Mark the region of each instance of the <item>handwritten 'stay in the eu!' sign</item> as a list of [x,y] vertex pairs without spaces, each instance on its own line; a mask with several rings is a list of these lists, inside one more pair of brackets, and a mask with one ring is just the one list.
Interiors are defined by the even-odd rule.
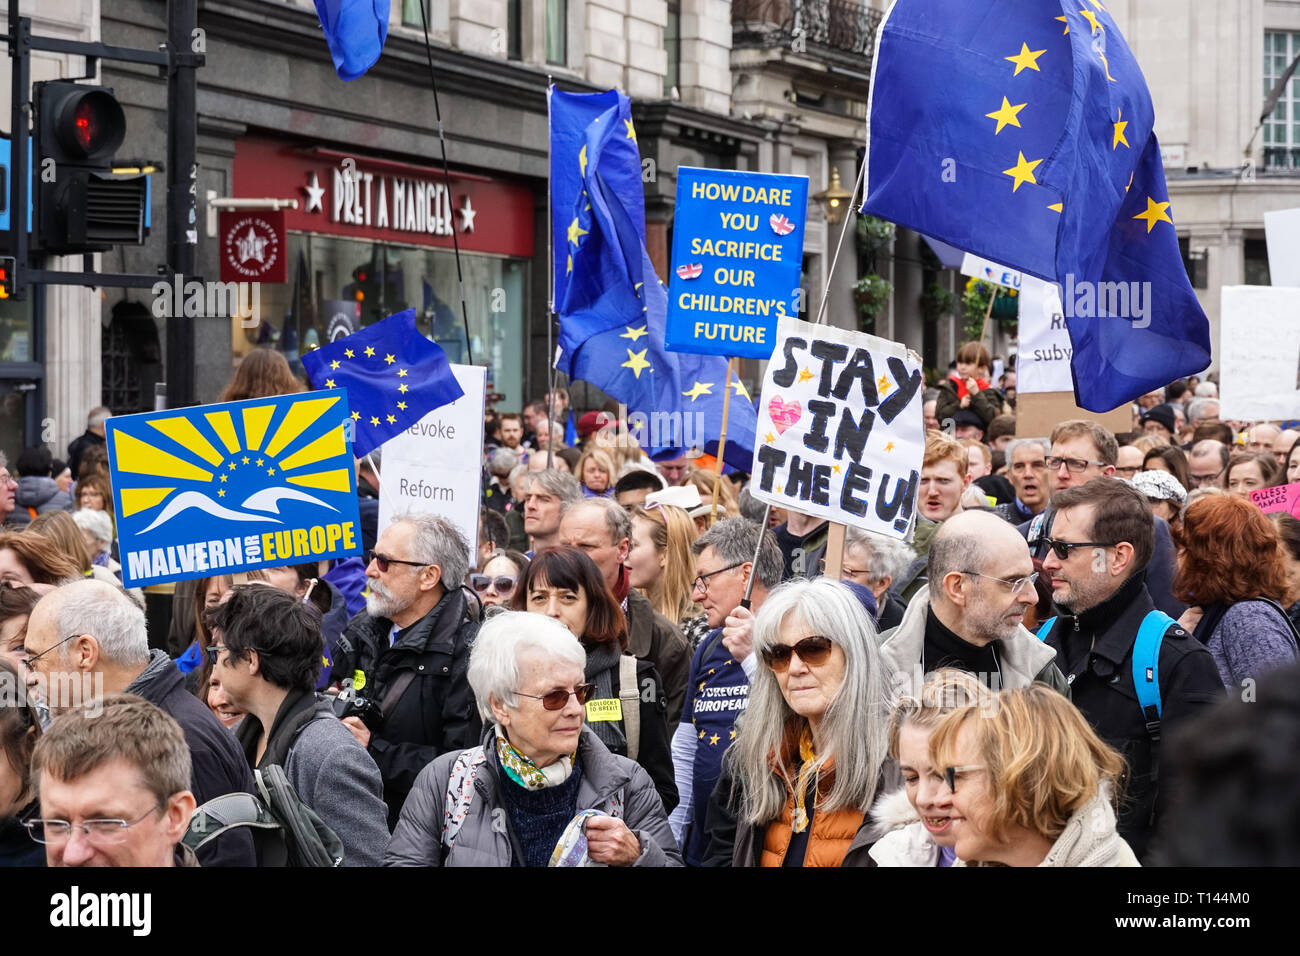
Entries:
[[777,321],[784,315],[798,315],[808,186],[808,177],[682,167],[678,171],[674,231],[665,345],[674,351],[767,359],[772,355]]
[[361,540],[347,395],[345,388],[111,418],[107,424],[107,441],[124,584],[134,587],[267,567],[293,565],[359,553]]
[[856,333],[786,317],[778,324],[776,347],[764,378],[758,416],[751,493],[761,501],[897,538],[906,537],[913,523],[924,448],[921,363],[900,344],[863,333]]

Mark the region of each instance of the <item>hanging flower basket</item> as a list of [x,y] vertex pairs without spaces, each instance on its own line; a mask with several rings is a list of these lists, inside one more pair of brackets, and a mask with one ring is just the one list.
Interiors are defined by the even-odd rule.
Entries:
[[865,254],[871,254],[889,244],[895,238],[896,228],[894,223],[868,215],[859,215],[856,222],[858,244],[861,251]]
[[873,319],[887,306],[893,292],[893,284],[879,275],[868,275],[858,280],[853,287],[855,300],[861,314],[865,317]]

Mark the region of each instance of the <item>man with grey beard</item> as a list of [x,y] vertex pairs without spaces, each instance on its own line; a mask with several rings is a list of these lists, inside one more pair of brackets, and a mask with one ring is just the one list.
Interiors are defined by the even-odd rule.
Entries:
[[380,535],[367,561],[367,609],[353,618],[344,633],[334,671],[335,679],[349,679],[358,695],[378,708],[343,720],[381,768],[390,829],[396,824],[403,803],[418,773],[441,753],[473,747],[479,738],[480,722],[467,678],[469,650],[479,624],[470,618],[461,584],[469,567],[469,546],[453,524],[435,515],[412,514],[397,518]]

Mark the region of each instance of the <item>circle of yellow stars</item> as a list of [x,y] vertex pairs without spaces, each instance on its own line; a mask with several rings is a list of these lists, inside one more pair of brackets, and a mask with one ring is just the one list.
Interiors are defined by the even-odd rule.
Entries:
[[[358,411],[352,411],[350,417],[355,422],[368,421],[372,428],[381,425],[381,418],[375,415],[369,416],[366,420]],[[392,353],[386,352],[383,357],[384,367],[390,367],[397,364],[398,358]],[[378,353],[373,346],[366,346],[362,354],[368,358],[376,357]],[[396,378],[403,379],[409,376],[409,370],[400,366],[395,371]],[[400,381],[396,389],[401,396],[409,392],[409,384]],[[334,378],[326,377],[324,384],[326,389],[332,389],[338,387]],[[382,420],[391,425],[398,423],[396,417],[392,413],[384,415]],[[356,353],[353,348],[345,348],[343,354],[346,359],[356,359]],[[395,409],[405,411],[409,407],[406,401],[400,400],[395,403]],[[336,359],[329,363],[330,371],[337,371],[343,363]]]
[[[225,471],[218,469],[214,476],[214,484],[224,485],[228,482],[229,473],[237,470],[240,464],[253,467],[259,470],[265,469],[267,476],[274,477],[277,473],[277,465],[273,459],[258,457],[254,463],[250,456],[246,455],[239,459],[233,458],[227,462]],[[217,487],[217,498],[226,498],[226,488]]]

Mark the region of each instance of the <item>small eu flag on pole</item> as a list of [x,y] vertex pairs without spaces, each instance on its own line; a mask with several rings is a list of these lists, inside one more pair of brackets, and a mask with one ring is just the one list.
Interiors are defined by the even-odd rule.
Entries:
[[390,10],[389,0],[314,0],[318,17],[327,42],[336,71],[342,80],[351,81],[363,76],[379,59],[386,39]]
[[1141,70],[1105,5],[1095,0],[897,0],[881,26],[873,68],[867,133],[868,175],[863,210],[1062,287],[1064,314],[1073,347],[1071,364],[1077,403],[1090,411],[1107,411],[1182,376],[1202,371],[1210,362],[1209,324],[1185,273],[1153,125],[1155,111]]
[[415,326],[414,310],[410,308],[300,357],[310,382],[317,389],[347,388],[354,431],[353,454],[361,458],[432,411],[457,399],[464,394],[441,347],[425,338]]

